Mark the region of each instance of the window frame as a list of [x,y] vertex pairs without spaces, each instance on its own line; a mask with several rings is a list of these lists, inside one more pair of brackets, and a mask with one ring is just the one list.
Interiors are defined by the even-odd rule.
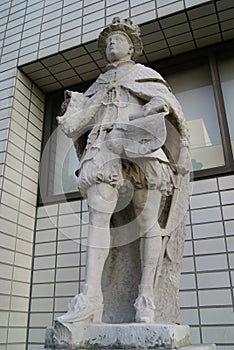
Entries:
[[[234,47],[234,41],[232,41],[214,45],[176,56],[168,59],[155,62],[150,66],[165,75],[170,71],[170,73],[176,73],[182,65],[185,67],[195,67],[194,61],[195,63],[202,59],[206,59],[209,66],[214,95],[215,103],[220,131],[225,165],[221,166],[215,167],[191,172],[191,179],[196,181],[201,179],[210,178],[223,175],[231,175],[234,171],[234,157],[232,150],[231,139],[228,126],[227,116],[226,116],[224,100],[223,96],[218,68],[217,57],[219,53]],[[192,57],[192,63],[190,62]]]
[[[196,66],[195,62],[199,62],[199,60],[204,59],[206,60],[209,66],[214,95],[215,102],[220,130],[225,165],[191,172],[191,180],[198,180],[220,176],[234,174],[234,161],[230,136],[224,101],[218,67],[217,57],[219,53],[234,47],[234,41],[232,40],[227,42],[206,47],[154,62],[148,64],[148,66],[156,70],[164,76],[165,76],[169,73],[175,73],[180,70],[181,66],[191,68]],[[42,153],[48,140],[52,132],[53,122],[51,116],[54,103],[53,102],[55,98],[60,105],[63,101],[63,97],[64,91],[59,90],[46,95],[45,115],[44,122],[43,132]],[[42,205],[47,204],[80,199],[82,198],[80,192],[78,191],[49,196],[46,195],[48,185],[47,176],[40,177],[40,186],[38,200],[38,205]],[[76,91],[85,91],[93,82],[93,80],[78,85],[67,88]],[[44,173],[50,171],[48,166],[50,154],[46,154],[45,163],[41,165],[40,173]],[[41,193],[43,193],[43,197],[42,199]]]

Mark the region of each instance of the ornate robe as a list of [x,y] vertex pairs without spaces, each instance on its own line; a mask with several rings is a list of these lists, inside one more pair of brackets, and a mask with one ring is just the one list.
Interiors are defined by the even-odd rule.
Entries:
[[[181,139],[186,139],[186,131],[183,114],[180,106],[164,79],[156,71],[131,61],[108,65],[108,70],[98,78],[94,84],[84,94],[83,106],[79,107],[80,93],[71,93],[71,108],[66,112],[68,120],[73,115],[76,120],[77,127],[70,134],[74,140],[80,160],[79,175],[79,186],[84,198],[88,188],[94,184],[103,181],[119,187],[124,178],[130,176],[136,188],[146,187],[151,188],[164,188],[169,194],[173,184],[173,176],[171,172],[178,159]],[[159,104],[168,106],[168,113],[166,123],[166,130],[160,130],[160,120],[156,115],[149,118],[140,118],[138,123],[129,122],[129,116],[142,115],[144,106],[151,100]],[[128,175],[124,170],[123,164],[127,165],[126,159],[133,159],[136,166],[132,166],[131,176],[129,172],[130,167],[128,165]],[[170,170],[165,164],[171,164]],[[164,183],[159,179],[164,176]],[[160,145],[159,139],[164,137]],[[160,161],[161,167],[157,166]],[[122,150],[118,151],[122,146]]]

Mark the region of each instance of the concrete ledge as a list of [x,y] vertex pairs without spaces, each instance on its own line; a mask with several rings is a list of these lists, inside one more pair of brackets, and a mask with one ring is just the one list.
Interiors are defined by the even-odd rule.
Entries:
[[[171,349],[172,350],[216,350],[216,345],[214,344],[205,344],[201,345],[194,345],[183,347]],[[41,348],[39,349],[34,349],[37,350],[51,350],[48,348]],[[62,348],[59,350],[72,350],[74,349],[68,348]]]
[[73,324],[70,329],[72,336],[72,349],[91,349],[95,348],[97,349],[101,348],[112,349],[127,349],[125,348],[134,349],[154,349],[172,349],[190,345],[189,330],[189,326],[185,325],[165,324],[150,324],[132,323],[130,324],[102,324],[78,325]]
[[[194,345],[183,347],[171,349],[168,350],[216,350],[216,345],[214,344],[204,344],[202,345]],[[61,348],[58,350],[74,350],[71,348]],[[37,350],[52,350],[48,348],[41,348],[39,349],[34,349]],[[159,350],[161,349],[159,348],[158,348]],[[147,350],[146,348],[145,350]]]
[[[201,345],[193,345],[180,348],[177,350],[216,350],[216,345],[214,344],[203,344]],[[176,350],[178,349],[174,349],[172,350]]]
[[170,350],[216,350],[216,346],[214,344],[206,345],[191,345],[190,340],[190,333],[188,325],[165,324],[145,324],[141,323],[119,324],[95,324],[65,323],[55,322],[55,327],[51,327],[47,328],[45,346],[44,350],[49,349],[71,350],[86,349],[104,349],[108,350],[121,349],[147,349]]

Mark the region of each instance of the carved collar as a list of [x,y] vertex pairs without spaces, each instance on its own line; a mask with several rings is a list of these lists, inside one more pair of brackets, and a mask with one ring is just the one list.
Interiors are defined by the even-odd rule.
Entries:
[[134,65],[135,63],[134,61],[130,60],[126,60],[124,61],[119,61],[111,63],[109,63],[106,67],[106,71],[110,70],[111,69],[115,69],[119,66],[122,65],[120,66],[127,65]]

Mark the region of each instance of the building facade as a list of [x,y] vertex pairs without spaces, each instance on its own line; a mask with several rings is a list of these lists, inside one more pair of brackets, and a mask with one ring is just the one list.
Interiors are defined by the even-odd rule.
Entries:
[[112,0],[2,0],[0,4],[1,23],[0,28],[1,73],[0,78],[0,232],[1,236],[0,259],[0,317],[1,335],[0,350],[32,350],[42,347],[46,327],[52,325],[54,317],[65,312],[69,301],[78,291],[84,279],[88,215],[86,202],[81,199],[76,187],[75,171],[78,163],[72,144],[55,124],[65,89],[84,91],[105,68],[106,62],[98,51],[96,39],[101,29],[112,21],[113,17],[131,18],[141,28],[144,51],[138,61],[157,70],[166,78],[183,107],[191,134],[191,193],[187,221],[187,231],[181,280],[181,322],[191,326],[191,336],[193,343],[216,343],[218,350],[231,350],[234,346],[234,165],[233,157],[234,145],[234,30],[233,25],[234,9],[233,0],[124,0],[117,2]]

